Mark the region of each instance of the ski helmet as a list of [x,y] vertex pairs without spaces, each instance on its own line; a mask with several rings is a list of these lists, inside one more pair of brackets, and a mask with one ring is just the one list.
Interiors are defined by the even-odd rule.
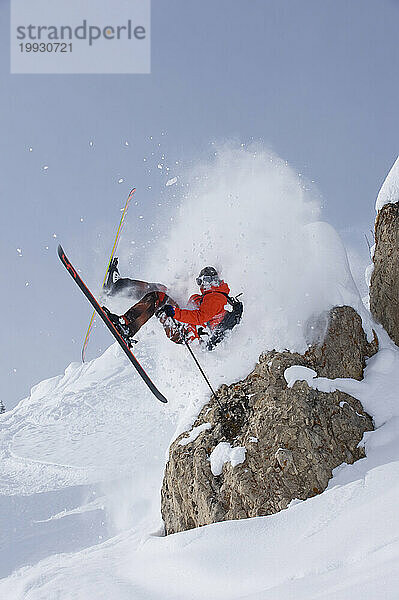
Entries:
[[196,282],[199,287],[208,288],[214,285],[219,284],[220,280],[217,272],[214,267],[206,266],[208,267],[203,268],[196,279]]

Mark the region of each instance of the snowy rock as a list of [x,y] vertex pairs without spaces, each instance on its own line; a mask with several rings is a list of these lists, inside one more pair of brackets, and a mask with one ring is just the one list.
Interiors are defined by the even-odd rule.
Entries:
[[233,448],[228,442],[220,442],[212,452],[209,458],[213,475],[218,476],[222,473],[223,467],[225,463],[230,463],[233,467],[244,462],[245,458],[246,449],[242,447],[237,447]]
[[278,463],[283,470],[285,469],[289,470],[290,469],[294,474],[298,474],[294,461],[292,452],[285,448],[279,448],[275,454],[275,457]]
[[381,188],[377,197],[376,206],[376,211],[379,212],[386,204],[398,202],[399,196],[399,155],[396,160],[386,178]]
[[359,380],[363,379],[363,370],[366,365],[365,358],[374,354],[378,348],[378,344],[375,334],[373,342],[369,343],[363,330],[361,319],[354,309],[347,306],[334,307],[331,311],[322,314],[312,322],[313,331],[317,331],[317,339],[323,343],[313,343],[306,354],[307,360],[312,364],[316,365],[317,375],[332,379],[345,377]]
[[365,281],[368,289],[370,287],[372,274],[373,274],[374,266],[374,264],[372,263],[366,267],[365,274]]
[[180,439],[179,444],[183,446],[184,446],[196,440],[199,434],[206,430],[210,429],[212,427],[210,423],[204,423],[199,426],[192,429],[187,437]]
[[284,372],[284,376],[287,382],[288,388],[292,388],[295,382],[299,379],[305,381],[311,386],[311,380],[317,377],[317,373],[312,369],[306,367],[294,365],[290,367]]
[[373,259],[374,267],[371,277],[370,288],[370,310],[375,319],[382,324],[395,343],[399,346],[399,185],[396,189],[396,202],[393,203],[394,197],[390,195],[391,201],[383,206],[377,216],[375,227],[375,237],[376,245]]
[[366,357],[376,353],[377,342],[368,343],[359,316],[351,307],[337,307],[314,322],[324,329],[324,338],[317,344],[313,344],[305,355],[272,351],[262,354],[254,370],[242,381],[218,389],[218,396],[222,409],[213,399],[202,409],[191,430],[197,432],[201,426],[207,424],[193,442],[182,446],[181,441],[187,439],[187,433],[181,434],[171,445],[162,488],[162,514],[167,535],[173,533],[216,522],[272,514],[288,507],[294,499],[305,500],[325,490],[335,468],[345,462],[352,463],[364,456],[364,447],[358,447],[364,433],[373,429],[372,421],[358,400],[340,391],[322,392],[312,388],[304,381],[292,381],[290,388],[284,375],[299,373],[311,379],[316,375],[333,378],[342,377],[362,379]]

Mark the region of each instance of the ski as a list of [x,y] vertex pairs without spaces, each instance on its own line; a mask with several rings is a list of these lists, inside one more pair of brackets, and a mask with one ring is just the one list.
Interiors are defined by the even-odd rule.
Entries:
[[[131,200],[136,190],[134,187],[130,192],[127,199],[124,207],[122,211],[122,214],[111,253],[108,263],[104,278],[102,285],[102,289],[104,286],[107,278],[108,270],[110,266],[116,249],[118,244],[121,232],[127,211]],[[82,357],[82,362],[85,362],[86,352],[88,345],[91,333],[94,323],[96,311],[93,311],[86,334],[82,348],[81,359]]]
[[99,315],[122,349],[130,361],[156,398],[165,404],[167,400],[157,388],[135,357],[123,338],[108,317],[99,304],[96,299],[80,277],[65,254],[63,249],[60,244],[58,247],[58,254],[61,261],[66,269],[94,308],[95,312]]

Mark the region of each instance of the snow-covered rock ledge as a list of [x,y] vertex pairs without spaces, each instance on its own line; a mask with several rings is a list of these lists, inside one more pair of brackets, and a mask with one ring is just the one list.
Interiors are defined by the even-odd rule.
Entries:
[[397,346],[399,343],[399,157],[398,157],[385,180],[378,195],[376,204],[377,216],[375,224],[375,244],[372,250],[372,257],[373,263],[368,269],[366,276],[370,289],[370,310],[374,318],[381,323]]
[[162,489],[162,513],[167,534],[220,521],[272,514],[286,508],[293,499],[305,500],[325,490],[335,468],[344,463],[352,463],[364,456],[364,449],[359,445],[365,432],[373,429],[373,422],[358,400],[340,390],[322,391],[311,388],[313,377],[362,379],[365,360],[377,351],[377,341],[369,342],[364,332],[361,319],[352,307],[335,307],[312,323],[310,331],[324,334],[322,343],[311,345],[305,355],[273,351],[264,353],[253,371],[243,381],[218,389],[218,395],[222,408],[212,399],[202,410],[189,433],[182,433],[171,446]]

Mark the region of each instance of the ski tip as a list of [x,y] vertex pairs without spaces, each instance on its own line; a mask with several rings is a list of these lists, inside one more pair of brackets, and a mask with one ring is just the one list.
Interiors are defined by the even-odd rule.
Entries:
[[61,258],[64,253],[62,246],[59,243],[57,251],[58,252],[58,256]]

